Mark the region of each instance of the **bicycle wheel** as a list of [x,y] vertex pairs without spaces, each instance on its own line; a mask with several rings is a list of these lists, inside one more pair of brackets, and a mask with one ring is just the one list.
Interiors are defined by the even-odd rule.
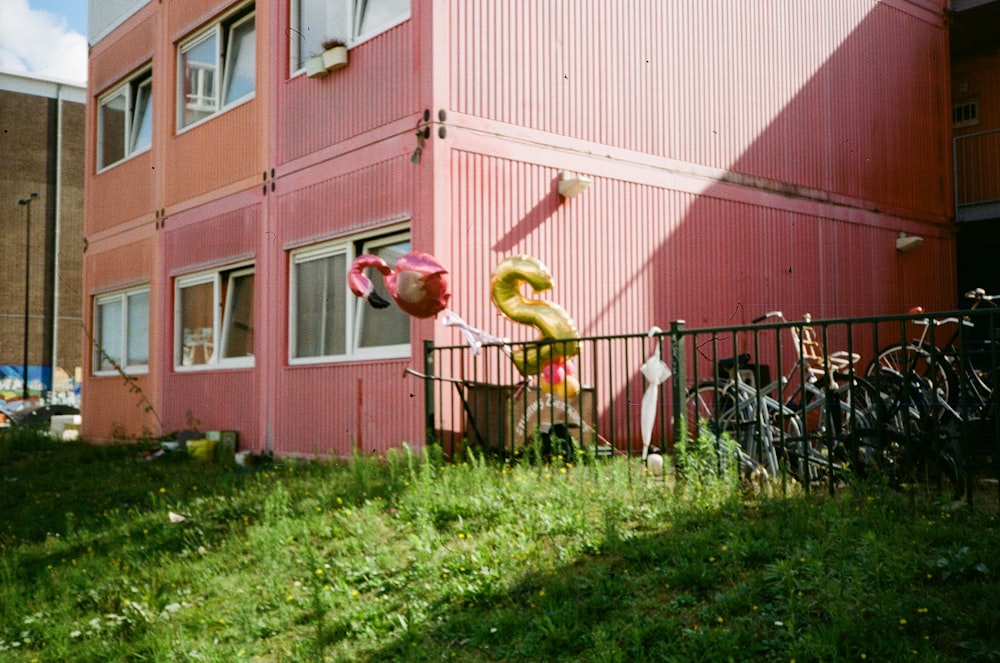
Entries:
[[714,382],[704,382],[689,389],[686,396],[687,410],[687,436],[691,439],[696,439],[701,432],[707,431],[716,436],[724,432],[735,430],[736,419],[735,412],[735,401],[725,384]]
[[905,439],[898,431],[879,427],[867,428],[859,428],[853,429],[845,447],[848,457],[847,468],[854,477],[863,480],[880,480],[898,489],[903,483],[906,461],[904,455],[906,447]]
[[841,383],[834,387],[822,381],[805,387],[800,393],[806,396],[798,406],[798,420],[802,422],[803,434],[797,439],[787,440],[783,446],[783,451],[788,460],[789,471],[801,481],[808,477],[809,481],[837,480],[845,473],[845,464],[849,459],[846,447],[847,441],[853,430],[869,426],[869,411],[874,400],[872,388],[863,379],[850,376],[837,376]]
[[867,424],[853,428],[848,439],[849,465],[856,475],[862,478],[880,477],[897,489],[921,485],[938,485],[943,493],[957,499],[964,495],[967,478],[959,443],[959,422],[953,418],[943,422],[935,413],[932,405],[941,397],[933,392],[928,384],[912,374],[904,375],[880,375],[874,382],[875,389],[872,393],[877,399],[866,418]]
[[[927,343],[908,342],[891,345],[880,351],[867,367],[866,377],[875,378],[880,375],[899,376],[909,374],[919,377],[931,389],[935,390],[943,403],[950,403],[952,398],[958,393],[958,379],[954,369],[939,349]],[[942,416],[948,412],[946,407],[937,413]]]
[[708,381],[689,389],[686,397],[687,439],[697,448],[709,439],[718,455],[719,467],[724,469],[734,458],[739,464],[742,476],[748,476],[758,467],[759,461],[751,457],[747,452],[748,435],[752,435],[752,427],[744,421],[746,413],[738,410],[731,383]]

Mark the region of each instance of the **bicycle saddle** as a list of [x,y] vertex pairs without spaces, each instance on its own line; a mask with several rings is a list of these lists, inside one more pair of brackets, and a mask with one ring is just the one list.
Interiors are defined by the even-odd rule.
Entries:
[[724,372],[731,373],[735,367],[743,368],[748,364],[751,358],[751,353],[742,353],[736,357],[725,358],[718,361],[718,365]]

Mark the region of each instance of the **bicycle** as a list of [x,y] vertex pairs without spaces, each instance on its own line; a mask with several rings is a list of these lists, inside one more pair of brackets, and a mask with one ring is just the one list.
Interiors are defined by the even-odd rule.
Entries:
[[775,329],[788,329],[797,358],[784,378],[781,401],[796,414],[802,423],[803,435],[794,445],[786,444],[785,451],[791,461],[807,464],[798,470],[801,475],[808,467],[812,480],[843,475],[851,471],[863,471],[869,462],[868,455],[857,443],[873,425],[872,408],[878,399],[873,387],[854,372],[854,366],[860,361],[860,355],[847,351],[826,352],[823,340],[811,324],[811,315],[805,314],[802,322],[790,323],[780,311],[772,311],[752,321],[756,324],[775,318],[782,324]]
[[[862,413],[871,400],[870,388],[852,374],[846,377],[840,371],[851,371],[859,356],[844,352],[826,354],[807,316],[804,324],[790,324],[780,311],[773,311],[754,320],[754,324],[775,318],[782,322],[776,329],[789,328],[797,358],[791,370],[772,383],[757,387],[751,377],[749,352],[715,362],[715,377],[702,381],[688,391],[688,421],[694,431],[702,430],[701,422],[708,422],[707,431],[718,437],[727,434],[735,436],[741,458],[748,472],[759,466],[775,477],[782,466],[797,480],[804,483],[832,480],[844,472],[847,455],[845,441],[858,422],[864,422]],[[788,396],[789,385],[798,385]]]
[[[901,485],[910,480],[935,480],[943,490],[947,481],[954,497],[960,497],[968,488],[968,479],[961,442],[963,425],[968,422],[994,416],[995,406],[990,372],[976,367],[966,349],[967,344],[966,331],[974,325],[967,317],[950,317],[935,319],[929,317],[913,321],[924,328],[918,338],[890,345],[879,351],[866,370],[881,396],[879,415],[881,441],[872,443],[880,470],[896,484]],[[974,300],[972,310],[985,302],[991,304],[1000,297],[987,295],[981,288],[965,293],[965,297]],[[954,324],[954,330],[942,346],[935,345],[933,329]],[[915,307],[911,312],[922,313],[923,308]]]
[[747,372],[751,357],[748,352],[733,358],[721,359],[715,363],[716,375],[713,379],[700,382],[688,390],[686,399],[688,428],[696,436],[706,431],[717,439],[720,455],[720,463],[727,463],[722,443],[724,436],[735,437],[734,449],[744,477],[761,476],[773,477],[779,474],[778,448],[787,435],[800,436],[800,430],[795,413],[767,394],[770,388],[757,389],[748,377]]
[[[934,400],[940,402],[937,412],[940,417],[964,420],[980,418],[990,408],[993,388],[989,370],[975,366],[971,354],[967,349],[967,330],[975,326],[967,317],[948,317],[941,319],[925,318],[911,321],[924,328],[918,338],[889,345],[878,352],[866,369],[866,375],[874,376],[882,372],[891,375],[913,374],[917,376],[938,395]],[[978,308],[984,302],[995,306],[1000,295],[986,295],[984,289],[978,288],[964,294],[965,298],[974,300],[971,310]],[[933,328],[955,325],[955,329],[943,344],[937,345]],[[922,307],[913,307],[911,313],[923,313]]]

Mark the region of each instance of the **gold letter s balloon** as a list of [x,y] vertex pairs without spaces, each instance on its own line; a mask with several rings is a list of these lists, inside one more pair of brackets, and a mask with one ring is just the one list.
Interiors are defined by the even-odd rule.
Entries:
[[559,392],[565,399],[576,395],[580,388],[578,381],[566,369],[566,360],[579,352],[578,332],[575,322],[561,306],[546,300],[525,298],[520,289],[526,282],[536,293],[551,289],[553,280],[551,274],[546,266],[533,257],[523,255],[509,258],[501,262],[494,271],[491,280],[491,298],[499,310],[511,320],[537,328],[541,332],[540,340],[561,342],[530,347],[515,351],[512,355],[512,360],[522,375],[541,375],[539,381],[541,389],[550,393]]

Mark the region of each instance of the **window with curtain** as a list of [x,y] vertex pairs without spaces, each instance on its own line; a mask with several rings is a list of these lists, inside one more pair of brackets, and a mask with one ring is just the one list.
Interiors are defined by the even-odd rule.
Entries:
[[101,295],[94,298],[93,335],[94,341],[93,370],[95,374],[117,374],[119,369],[127,373],[142,373],[148,369],[149,309],[149,286],[135,288]]
[[[408,232],[395,232],[387,235],[349,238],[293,251],[290,257],[289,330],[289,359],[293,363],[381,358],[409,357],[410,351],[410,318],[394,305],[377,311],[350,293],[347,283],[347,271],[356,256],[365,253],[378,255],[393,267],[398,257],[411,250]],[[377,292],[388,301],[392,301],[380,273],[370,269],[367,274]]]

